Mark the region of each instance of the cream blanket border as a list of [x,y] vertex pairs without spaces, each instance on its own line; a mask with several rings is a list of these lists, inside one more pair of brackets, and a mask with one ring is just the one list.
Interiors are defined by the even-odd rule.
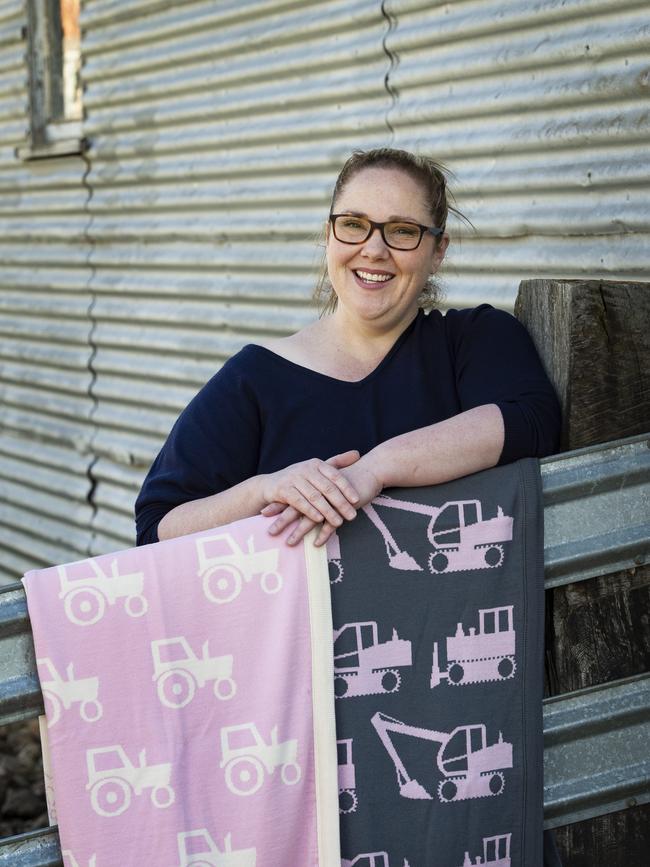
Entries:
[[341,867],[338,806],[338,765],[335,720],[333,680],[333,628],[327,555],[325,546],[315,547],[314,542],[321,527],[316,527],[303,539],[307,574],[310,618],[312,675],[312,706],[314,729],[314,745],[318,849],[318,867]]

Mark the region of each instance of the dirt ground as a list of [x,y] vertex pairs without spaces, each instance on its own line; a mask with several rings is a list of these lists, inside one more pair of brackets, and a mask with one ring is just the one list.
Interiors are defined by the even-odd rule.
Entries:
[[0,727],[0,837],[5,837],[48,826],[48,822],[38,721],[35,719],[6,726]]

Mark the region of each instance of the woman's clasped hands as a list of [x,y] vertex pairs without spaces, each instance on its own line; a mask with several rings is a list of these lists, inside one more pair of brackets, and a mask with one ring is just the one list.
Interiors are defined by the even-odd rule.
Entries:
[[371,465],[370,455],[361,457],[358,451],[352,450],[324,460],[314,458],[294,464],[282,470],[266,475],[263,482],[263,497],[267,504],[261,511],[262,515],[269,517],[278,516],[269,529],[269,533],[276,536],[292,524],[296,524],[286,540],[288,545],[296,545],[314,526],[322,525],[314,544],[319,546],[324,544],[344,520],[354,520],[357,511],[378,495],[382,487],[380,480]]

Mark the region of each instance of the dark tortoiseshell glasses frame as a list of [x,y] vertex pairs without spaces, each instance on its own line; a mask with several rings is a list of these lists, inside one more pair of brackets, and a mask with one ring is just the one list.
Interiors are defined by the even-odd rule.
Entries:
[[[406,250],[413,250],[418,248],[425,233],[429,233],[435,237],[442,235],[444,231],[442,228],[428,226],[405,220],[380,222],[352,214],[330,214],[329,219],[336,239],[342,243],[354,245],[365,243],[370,237],[375,229],[379,230],[385,244],[391,249]],[[364,237],[353,240],[346,239],[339,234],[343,232],[343,227],[339,224],[337,231],[337,223],[342,217],[359,222],[360,226],[367,226],[367,231]],[[420,232],[416,240],[414,236],[404,238],[405,244],[396,244],[387,239],[386,227],[393,227],[397,231],[401,227],[407,227],[411,229],[416,229]]]

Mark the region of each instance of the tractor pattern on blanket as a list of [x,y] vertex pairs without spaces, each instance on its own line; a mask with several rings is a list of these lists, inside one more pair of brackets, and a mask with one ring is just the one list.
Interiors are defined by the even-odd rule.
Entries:
[[[31,576],[39,581],[38,602],[54,636],[37,657],[46,710],[54,783],[50,806],[57,811],[65,867],[110,867],[124,861],[113,840],[129,839],[129,861],[196,867],[266,867],[278,856],[283,863],[315,863],[316,825],[304,819],[315,807],[313,721],[309,699],[312,687],[309,608],[304,553],[268,536],[266,518],[255,518],[145,549],[135,549],[61,566]],[[276,688],[277,674],[299,637],[297,657],[290,663],[295,699]],[[343,805],[349,811],[354,794],[353,771],[343,769]],[[146,827],[156,827],[156,849],[147,851]],[[285,823],[274,821],[264,834],[264,816],[285,816]],[[64,788],[74,782],[73,814]],[[273,639],[280,623],[286,638],[284,644]],[[192,785],[195,779],[209,780],[209,786]],[[36,601],[29,609],[38,622]]]

